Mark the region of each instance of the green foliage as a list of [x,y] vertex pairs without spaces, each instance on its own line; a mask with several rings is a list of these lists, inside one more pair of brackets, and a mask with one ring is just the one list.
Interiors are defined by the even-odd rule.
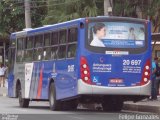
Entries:
[[119,16],[132,17],[137,17],[136,12],[136,8],[139,4],[139,0],[113,0],[114,4],[113,9],[113,13],[115,16]]
[[[1,0],[0,3],[0,38],[9,38],[9,35],[13,32],[15,32],[23,30],[25,27],[25,13],[24,0]],[[32,0],[30,1],[31,7],[31,15],[32,27],[35,27],[42,26],[42,25],[41,21],[44,19],[44,15],[45,17],[47,11],[46,0],[40,0],[42,1],[36,0]]]
[[[160,25],[160,0],[113,0],[114,5],[113,8],[113,13],[115,16],[119,16],[136,17],[136,18],[139,17],[145,19],[150,19],[152,21],[153,31],[151,32],[156,32],[158,29]],[[141,16],[138,16],[138,14],[141,14]]]
[[[22,29],[22,26],[24,29],[22,22],[23,20],[24,22],[24,16],[23,18],[24,12],[24,11],[22,7],[20,6],[24,5],[21,3],[17,3],[17,4],[13,1],[8,0],[4,0],[0,2],[0,12],[1,16],[0,21],[0,32],[3,34],[9,34],[14,31],[16,31],[20,29]],[[19,5],[20,7],[18,7]]]
[[[102,11],[103,7],[103,0],[59,0],[55,1],[51,0],[48,0],[48,6],[49,6],[48,10],[48,14],[44,20],[43,23],[46,24],[51,24],[55,23],[69,20],[84,17],[97,16],[99,12],[100,11]],[[100,10],[97,7],[97,1],[99,1],[98,4],[99,6],[101,2]]]

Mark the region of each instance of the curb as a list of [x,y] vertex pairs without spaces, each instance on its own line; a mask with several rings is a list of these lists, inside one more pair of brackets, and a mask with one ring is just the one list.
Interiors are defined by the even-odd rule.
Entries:
[[129,110],[133,111],[146,112],[156,113],[160,114],[160,106],[154,106],[142,105],[134,103],[133,104],[127,103],[125,103],[123,109],[124,110]]

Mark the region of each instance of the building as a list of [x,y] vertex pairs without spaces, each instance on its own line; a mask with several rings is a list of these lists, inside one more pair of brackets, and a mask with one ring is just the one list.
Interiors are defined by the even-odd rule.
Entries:
[[152,57],[158,57],[160,60],[160,33],[152,33]]

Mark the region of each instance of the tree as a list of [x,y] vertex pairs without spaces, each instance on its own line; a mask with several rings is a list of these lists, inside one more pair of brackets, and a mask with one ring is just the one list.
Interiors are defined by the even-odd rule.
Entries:
[[138,5],[139,0],[113,0],[113,14],[116,16],[131,17],[137,17],[136,10],[136,9],[139,4]]
[[[8,0],[2,0],[0,3],[0,27],[1,25],[0,29],[1,37],[5,37],[9,34],[15,30],[16,31],[23,27],[22,21],[24,17],[23,16],[22,3],[19,3],[15,4],[15,3]],[[18,23],[18,25],[15,24]]]
[[137,18],[138,16],[138,18],[147,19],[151,21],[152,21],[152,25],[153,31],[151,32],[158,32],[160,25],[160,0],[113,0],[113,14],[116,16],[122,16],[133,17]]
[[[6,39],[10,38],[8,36],[13,32],[15,32],[23,30],[25,27],[25,23],[24,6],[24,0],[1,0],[0,3],[0,34],[0,38]],[[31,11],[32,27],[37,27],[42,25],[42,23],[41,22],[45,15],[47,11],[46,1],[44,0],[38,1],[40,0],[32,0],[31,3]]]
[[70,20],[72,19],[84,17],[97,16],[103,8],[102,7],[99,11],[99,9],[97,9],[97,3],[99,6],[99,4],[103,5],[103,1],[102,0],[98,0],[100,1],[98,3],[97,0],[56,0],[58,1],[49,0],[48,3],[48,13],[44,21],[42,22],[45,24],[51,24],[64,21]]

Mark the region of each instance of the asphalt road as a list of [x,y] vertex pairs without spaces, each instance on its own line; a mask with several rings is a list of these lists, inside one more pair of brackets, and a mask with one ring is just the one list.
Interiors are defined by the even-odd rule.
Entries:
[[150,113],[144,113],[128,111],[122,111],[118,113],[111,112],[107,112],[95,110],[81,109],[79,109],[75,111],[50,111],[48,102],[30,102],[30,104],[29,108],[20,108],[18,103],[18,99],[5,97],[0,97],[0,120],[160,120],[160,116],[156,114]]

